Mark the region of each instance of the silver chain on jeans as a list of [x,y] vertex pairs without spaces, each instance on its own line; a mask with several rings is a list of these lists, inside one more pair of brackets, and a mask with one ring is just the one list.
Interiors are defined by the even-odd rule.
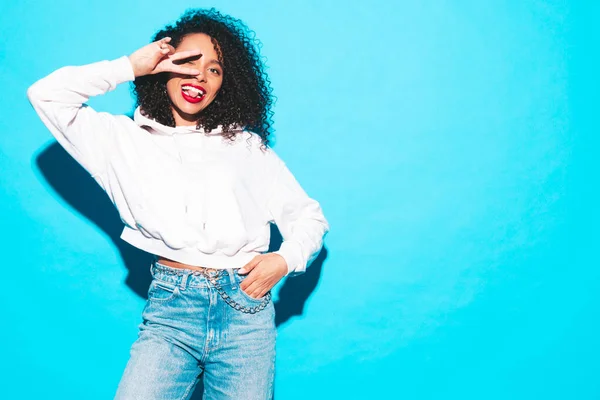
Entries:
[[[254,314],[264,309],[267,305],[271,298],[271,293],[269,292],[262,298],[262,302],[257,306],[249,307],[244,306],[232,299],[224,290],[221,286],[216,280],[214,276],[205,275],[226,303],[235,309],[244,313]],[[239,291],[243,288],[238,287]]]
[[[205,269],[193,271],[193,275],[203,275],[211,285],[215,288],[226,303],[233,308],[244,313],[254,314],[264,309],[271,299],[271,292],[268,292],[262,299],[261,303],[256,306],[248,307],[242,305],[234,300],[228,295],[217,281],[215,273],[219,274],[214,269],[210,272]],[[183,272],[172,272],[168,270],[164,270],[165,273],[173,275],[184,276]],[[150,264],[152,269],[154,264]],[[242,290],[240,286],[238,290]]]

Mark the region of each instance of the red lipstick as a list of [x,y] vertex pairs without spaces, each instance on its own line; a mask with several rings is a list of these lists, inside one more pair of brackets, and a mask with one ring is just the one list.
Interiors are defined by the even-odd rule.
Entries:
[[[189,84],[185,84],[183,85],[182,86],[181,93],[183,98],[188,102],[193,104],[198,103],[202,101],[206,94],[206,90],[202,87],[197,85]],[[190,87],[198,91],[199,95],[196,97],[191,96],[183,89],[186,87]]]

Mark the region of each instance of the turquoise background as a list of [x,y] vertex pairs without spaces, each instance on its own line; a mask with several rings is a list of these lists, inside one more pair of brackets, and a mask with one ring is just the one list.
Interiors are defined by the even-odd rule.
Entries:
[[[598,2],[548,0],[430,1],[215,1],[211,3],[174,1],[63,1],[3,3],[0,15],[0,227],[2,257],[0,301],[0,399],[109,399],[113,396],[141,320],[146,263],[127,264],[124,244],[115,245],[115,221],[85,175],[58,148],[26,100],[27,87],[60,66],[83,64],[129,54],[149,41],[155,31],[190,7],[214,7],[243,19],[258,34],[278,101],[275,109],[276,149],[309,194],[320,201],[332,227],[323,254],[307,274],[279,284],[276,399],[600,399],[600,295],[598,153],[598,70],[599,31],[591,24],[600,18]],[[90,104],[97,109],[117,113],[130,113],[133,103],[126,84]]]

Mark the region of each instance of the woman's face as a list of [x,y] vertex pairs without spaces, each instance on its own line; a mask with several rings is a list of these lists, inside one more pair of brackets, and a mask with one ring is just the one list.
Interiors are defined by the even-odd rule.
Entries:
[[189,125],[196,125],[198,118],[198,114],[210,104],[216,97],[221,87],[223,79],[223,69],[210,37],[201,33],[196,33],[185,36],[176,48],[176,52],[198,49],[202,51],[200,55],[181,61],[187,66],[197,68],[200,72],[198,76],[193,76],[170,73],[166,86],[171,103],[176,126]]

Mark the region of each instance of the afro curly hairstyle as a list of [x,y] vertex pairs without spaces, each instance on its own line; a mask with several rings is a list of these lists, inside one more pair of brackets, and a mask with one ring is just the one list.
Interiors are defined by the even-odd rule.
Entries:
[[[221,125],[221,135],[232,140],[241,128],[253,132],[260,136],[264,146],[268,146],[272,125],[272,89],[259,53],[260,42],[255,38],[255,34],[242,21],[223,14],[213,9],[189,9],[174,24],[168,25],[155,34],[152,41],[157,41],[165,37],[171,37],[170,44],[176,48],[187,34],[202,33],[210,36],[224,70],[223,81],[220,91],[211,104],[198,115],[197,127],[209,132]],[[142,114],[164,125],[174,127],[175,123],[170,100],[166,91],[167,73],[139,77],[134,81],[133,92]]]

